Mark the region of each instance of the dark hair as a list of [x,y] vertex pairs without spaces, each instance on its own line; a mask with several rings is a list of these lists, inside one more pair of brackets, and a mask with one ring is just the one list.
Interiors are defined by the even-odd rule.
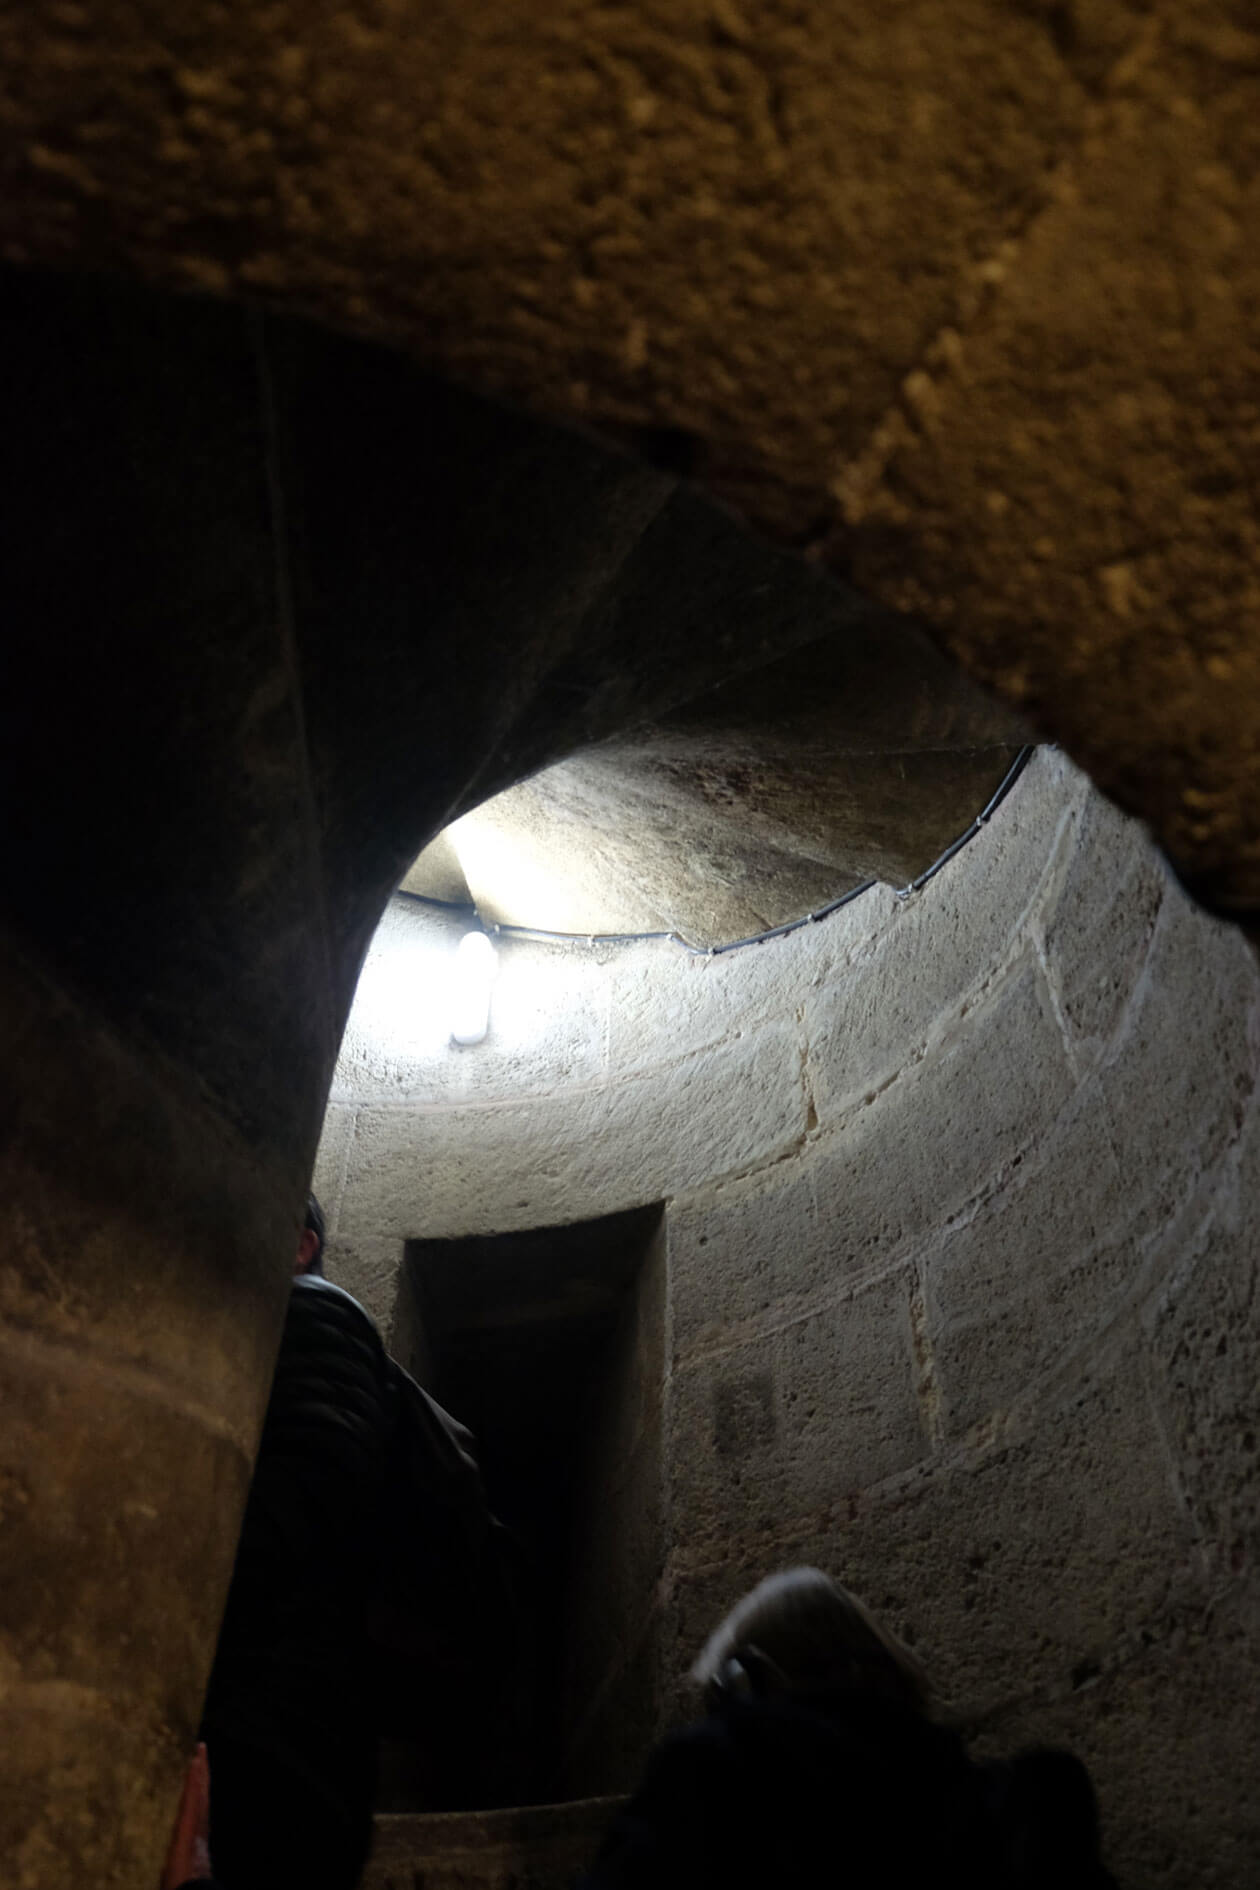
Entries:
[[315,1231],[319,1243],[316,1253],[308,1264],[306,1272],[321,1273],[325,1238],[325,1217],[316,1197],[312,1191],[307,1198],[304,1228]]

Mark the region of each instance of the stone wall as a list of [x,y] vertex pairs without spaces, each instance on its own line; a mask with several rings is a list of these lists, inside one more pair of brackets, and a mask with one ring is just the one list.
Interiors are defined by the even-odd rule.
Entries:
[[879,891],[789,938],[714,959],[692,959],[663,942],[602,950],[505,944],[490,1038],[457,1053],[401,1000],[439,975],[445,921],[394,906],[372,950],[334,1083],[317,1178],[331,1219],[330,1268],[389,1322],[404,1238],[543,1226],[664,1200],[667,1255],[661,1561],[652,1599],[661,1721],[684,1709],[684,1668],[723,1607],[769,1568],[808,1559],[840,1574],[917,1647],[943,1692],[997,1751],[1043,1736],[1073,1744],[1096,1772],[1114,1865],[1127,1885],[1238,1887],[1260,1872],[1260,1828],[1248,1806],[1259,1746],[1256,1557],[1259,1309],[1251,1223],[1260,1193],[1260,974],[1240,937],[1195,913],[1138,830],[1111,811],[1057,753],[1041,752],[987,830],[911,901]]

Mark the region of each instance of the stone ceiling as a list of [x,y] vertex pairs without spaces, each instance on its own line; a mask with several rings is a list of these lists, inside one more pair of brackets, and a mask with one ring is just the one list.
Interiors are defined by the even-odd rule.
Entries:
[[1070,750],[1109,793],[1147,818],[1195,889],[1227,911],[1260,911],[1260,178],[1260,46],[1252,0],[1096,0],[1068,6],[988,0],[911,0],[893,10],[842,3],[804,15],[790,0],[642,0],[631,6],[491,0],[478,8],[328,7],[301,0],[147,13],[119,1],[42,8],[1,0],[0,22],[0,253],[10,260],[125,269],[155,283],[253,299],[396,342],[440,373],[625,438],[709,486],[755,523],[818,556],[873,600],[914,613],[965,666]]
[[[724,944],[794,919],[872,879],[903,885],[932,863],[988,801],[1018,749],[1024,731],[1009,712],[988,700],[906,621],[870,613],[764,667],[711,689],[671,713],[602,742],[508,790],[463,816],[420,856],[402,883],[407,891],[447,900],[473,900],[485,919],[575,933],[675,930],[694,945]],[[789,616],[802,585],[814,596],[821,623],[836,612],[826,585],[767,553],[763,586]]]

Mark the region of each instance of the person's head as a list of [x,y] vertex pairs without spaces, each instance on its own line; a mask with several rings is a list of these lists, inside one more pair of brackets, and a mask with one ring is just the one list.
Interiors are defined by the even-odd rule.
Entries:
[[294,1267],[295,1274],[311,1274],[322,1275],[322,1261],[325,1233],[324,1215],[316,1198],[311,1192],[308,1196],[303,1228],[299,1238]]
[[692,1679],[703,1687],[710,1709],[732,1694],[844,1696],[896,1704],[921,1715],[928,1710],[930,1691],[926,1675],[914,1655],[845,1588],[817,1568],[799,1567],[768,1576],[739,1602],[710,1637],[691,1670]]

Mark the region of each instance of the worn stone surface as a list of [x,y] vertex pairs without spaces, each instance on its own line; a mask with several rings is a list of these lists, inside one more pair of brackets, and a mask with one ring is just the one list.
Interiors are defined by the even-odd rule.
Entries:
[[[1260,1136],[1253,1024],[1260,974],[1237,937],[1196,913],[1140,833],[1093,798],[1062,757],[1040,753],[986,830],[907,906],[876,892],[820,924],[727,958],[694,960],[644,944],[593,953],[573,988],[580,1013],[603,986],[608,1026],[598,1083],[535,1089],[509,1058],[487,1067],[483,1104],[457,1104],[436,1072],[428,1109],[357,1105],[374,1138],[352,1147],[346,1201],[399,1234],[429,1223],[439,1168],[454,1177],[437,1232],[459,1232],[459,1208],[502,1226],[576,1215],[592,1177],[664,1198],[668,1266],[661,1452],[668,1552],[659,1579],[635,1575],[647,1639],[627,1653],[653,1672],[658,1723],[691,1708],[684,1671],[725,1607],[770,1569],[805,1559],[833,1569],[915,1644],[949,1702],[981,1721],[995,1750],[1037,1738],[1067,1738],[1096,1767],[1111,1857],[1122,1880],[1176,1890],[1251,1880],[1260,1858],[1248,1812],[1227,1810],[1255,1756],[1244,1696],[1258,1625],[1250,1590],[1257,1539],[1253,1225],[1260,1202]],[[1183,1723],[1161,1726],[1198,1649],[1214,1680],[1192,1686]],[[1170,1806],[1148,1818],[1143,1797],[1164,1781]],[[635,1099],[613,1118],[609,1096]]]
[[589,933],[665,929],[706,948],[756,934],[814,911],[871,879],[903,887],[928,868],[984,808],[1012,764],[1023,732],[1010,716],[974,692],[906,622],[856,623],[844,638],[821,638],[746,677],[719,686],[662,720],[605,742],[474,809],[448,831],[481,913],[494,921]]
[[[1160,1634],[1139,1634],[1136,1657],[1101,1675],[1086,1674],[1061,1701],[1041,1701],[1002,1717],[983,1743],[989,1751],[1004,1753],[1047,1740],[1068,1745],[1087,1763],[1098,1787],[1107,1823],[1109,1857],[1123,1882],[1165,1890],[1188,1883],[1226,1890],[1254,1881],[1260,1838],[1252,1788],[1260,1736],[1256,1664],[1257,1609],[1254,1585],[1250,1595],[1221,1598],[1211,1610],[1191,1610]],[[1222,1702],[1231,1702],[1227,1725],[1222,1724]]]
[[316,1194],[324,1213],[327,1232],[335,1231],[344,1181],[349,1146],[353,1133],[355,1110],[350,1106],[331,1101],[325,1112],[324,1122],[311,1180],[311,1189]]
[[372,1852],[362,1880],[362,1890],[412,1890],[421,1881],[427,1890],[515,1890],[523,1883],[535,1890],[570,1890],[577,1874],[590,1863],[608,1822],[621,1799],[604,1797],[565,1804],[513,1810],[415,1816],[398,1815],[378,1818]]
[[[1204,920],[1183,900],[1166,899],[1150,950],[1148,975],[1134,996],[1132,1017],[1123,1036],[1114,1042],[1100,1074],[1116,1151],[1129,1177],[1135,1221],[1165,1221],[1238,1136],[1257,1079],[1255,962],[1236,932]],[[1139,1115],[1133,1107],[1135,1086],[1141,1084],[1147,1100]]]
[[1100,797],[1092,797],[1081,815],[1080,828],[1062,890],[1046,927],[1044,946],[1052,987],[1061,994],[1061,1010],[1070,1030],[1077,1061],[1105,1048],[1130,998],[1151,939],[1164,889],[1164,873],[1139,832]]
[[[1215,1198],[1175,1272],[1148,1305],[1146,1319],[1164,1423],[1197,1539],[1213,1580],[1254,1579],[1260,1555],[1260,1403],[1255,1366],[1260,1298],[1257,1287],[1254,1227],[1254,1171],[1244,1170],[1237,1192]],[[1257,1128],[1253,1114],[1248,1138],[1254,1148]]]
[[[784,1163],[717,1187],[673,1198],[668,1219],[672,1347],[675,1360],[729,1338],[762,1314],[818,1282],[811,1261],[821,1245],[812,1177],[808,1163]],[[830,1248],[819,1269],[826,1278],[832,1270]]]
[[[5,246],[18,257],[119,254],[168,281],[294,298],[335,317],[400,332],[455,371],[587,418],[681,429],[707,443],[735,486],[754,440],[760,477],[787,485],[786,513],[812,515],[835,459],[877,424],[929,335],[952,319],[960,284],[1045,199],[1044,171],[1081,130],[1088,97],[1042,20],[987,4],[941,10],[918,4],[886,22],[842,13],[805,28],[785,9],[751,29],[741,14],[716,23],[697,5],[667,13],[649,5],[606,17],[580,2],[542,21],[503,0],[475,35],[443,15],[406,34],[381,20],[287,12],[264,19],[232,11],[137,40],[122,14],[41,26],[16,13],[6,18],[5,156],[24,186],[6,213]],[[108,74],[113,104],[82,114],[87,71]],[[740,425],[735,417],[745,386],[757,403]]]
[[784,1331],[779,1344],[778,1377],[784,1389],[782,1444],[789,1468],[790,1501],[797,1512],[833,1501],[838,1494],[877,1484],[918,1462],[928,1442],[916,1393],[908,1276],[902,1272],[797,1320]]
[[911,1284],[905,1269],[858,1291],[836,1296],[791,1319],[779,1303],[763,1320],[749,1322],[727,1343],[716,1342],[674,1364],[672,1435],[694,1440],[687,1452],[676,1451],[671,1464],[676,1540],[703,1528],[707,1517],[730,1519],[735,1510],[749,1522],[822,1508],[908,1468],[922,1456],[927,1443],[916,1389],[910,1313]]
[[[1044,1406],[1030,1431],[929,1468],[881,1494],[837,1488],[835,1503],[795,1512],[772,1500],[759,1515],[753,1498],[741,1499],[739,1525],[728,1531],[720,1508],[700,1511],[693,1541],[680,1545],[675,1562],[677,1584],[691,1591],[690,1612],[713,1623],[741,1590],[772,1568],[803,1560],[830,1568],[912,1642],[950,1705],[972,1713],[1032,1694],[1071,1689],[1073,1673],[1160,1624],[1175,1599],[1189,1543],[1133,1347],[1119,1365],[1110,1359],[1063,1404]],[[787,1470],[773,1452],[760,1469],[771,1490]]]
[[891,14],[843,6],[805,24],[785,2],[757,14],[648,0],[615,10],[578,0],[540,16],[517,0],[497,0],[472,31],[456,16],[241,7],[151,24],[120,5],[35,15],[14,0],[2,18],[3,252],[14,261],[123,265],[161,284],[264,299],[395,340],[457,379],[620,434],[693,471],[757,522],[815,547],[873,594],[926,613],[955,654],[1069,745],[1102,784],[1151,818],[1183,866],[1224,904],[1260,904],[1257,864],[1255,437],[1255,26],[1245,0],[1185,9],[1117,0],[1065,12],[985,0],[917,0]]
[[670,1068],[668,1082],[646,1075],[640,1080],[518,1102],[498,1101],[478,1108],[424,1109],[365,1107],[359,1111],[339,1224],[341,1231],[444,1235],[533,1227],[644,1204],[723,1172],[735,1172],[785,1153],[805,1131],[805,1106],[794,1034],[787,1026],[770,1026],[751,1038],[682,1060]]
[[1256,526],[1250,491],[1255,452],[1256,343],[1255,20],[1230,0],[1188,19],[1177,9],[1153,8],[1107,75],[1049,183],[1046,203],[1009,247],[992,251],[992,290],[928,353],[845,503],[857,571],[876,589],[935,616],[953,650],[1047,720],[1101,783],[1148,816],[1178,859],[1225,903],[1254,904],[1260,889],[1252,823],[1257,776],[1254,745],[1242,734],[1256,682]]
[[1064,1354],[1097,1337],[1100,1303],[1123,1304],[1127,1289],[1142,1276],[1145,1243],[1131,1225],[1126,1178],[1106,1132],[1106,1107],[1096,1082],[1077,1092],[1070,1119],[1050,1127],[1005,1186],[944,1230],[924,1257],[927,1327],[945,1434],[960,1434],[1025,1397],[1038,1380],[1063,1366]]
[[878,1088],[924,1048],[930,1033],[1003,963],[1041,891],[1072,854],[1081,782],[1065,775],[1065,762],[1052,751],[1039,750],[982,847],[968,855],[965,898],[959,896],[952,877],[934,879],[906,901],[880,899],[881,923],[862,926],[856,914],[848,950],[834,951],[806,1001],[811,1040],[827,1063],[832,1086],[853,1097]]
[[[790,1015],[798,996],[798,946],[781,951],[782,941],[775,941],[762,961],[762,978],[749,978],[746,952],[708,958],[685,955],[664,943],[630,953],[623,951],[607,961],[615,970],[616,1002],[609,1007],[609,1068],[629,1072],[653,1070],[689,1053],[722,1044],[768,1020]],[[867,899],[864,894],[860,913],[855,905],[837,912],[813,936],[861,937],[869,924]]]
[[[0,1796],[6,1878],[18,1890],[62,1882],[72,1854],[104,1884],[157,1873],[186,1755],[195,1734],[283,1308],[285,1260],[295,1238],[298,1174],[252,1150],[180,1069],[159,1065],[34,970],[6,939],[0,993],[0,1033],[6,1065],[22,1073],[5,1100],[0,1158],[0,1208],[6,1235],[0,1259],[0,1406],[0,1573],[5,1599],[0,1634],[0,1741],[7,1756]],[[67,1176],[63,1137],[76,1153]]]
[[[206,1548],[184,1610],[196,1648],[185,1648],[168,1608],[132,1690],[107,1698],[119,1729],[107,1760],[74,1636],[105,1658],[113,1631],[93,1571],[111,1561],[111,1515],[165,1477],[164,1388],[118,1415],[111,1372],[189,1383],[199,1423],[227,1422],[244,1464],[253,1446],[293,1238],[341,1025],[380,905],[426,836],[485,793],[810,637],[871,614],[851,592],[808,578],[809,611],[763,584],[766,569],[790,570],[665,475],[432,382],[397,357],[223,303],[166,300],[121,282],[27,274],[6,278],[2,324],[12,392],[3,439],[8,687],[1,754],[13,818],[3,902],[20,1085],[4,1123],[13,1186],[6,1203],[5,1312],[13,1330],[73,1346],[86,1384],[100,1366],[101,1437],[124,1430],[111,1496],[82,1497],[81,1555],[58,1561],[60,1636],[53,1636],[68,1751],[98,1754],[109,1788],[76,1764],[79,1794],[96,1806],[92,1854],[60,1861],[108,1879],[154,1869],[164,1829],[151,1772],[119,1791],[114,1757],[164,1728],[158,1793],[171,1792],[208,1660],[244,1481],[213,1460],[213,1499],[188,1537]],[[708,1148],[686,1152],[695,1082],[677,1085],[677,1117],[659,1129],[653,1190],[720,1171],[719,1140],[736,1166],[804,1132],[765,1054],[730,1069],[767,1098],[759,1116],[713,1120]],[[698,593],[714,569],[729,575],[729,614],[713,637],[682,639],[678,616],[642,608],[654,585],[634,557],[665,513],[660,565],[692,541]],[[23,1793],[5,1852],[81,1832],[52,1793]],[[55,1479],[23,1514],[24,1566],[59,1532]],[[643,1099],[607,1086],[609,1150],[632,1148]],[[22,1669],[40,1651],[16,1633],[9,1653]],[[618,1165],[591,1173],[594,1210]],[[683,586],[666,594],[694,615],[697,594]]]
[[820,1215],[853,1220],[853,1197],[880,1194],[888,1221],[923,1232],[942,1223],[996,1183],[1033,1142],[1072,1091],[1060,1032],[1041,973],[1029,954],[1012,965],[1009,976],[982,989],[937,1022],[927,1053],[922,1049],[874,1094],[849,1102],[843,1029],[829,1034],[809,1060],[821,1127],[840,1131],[819,1156],[816,1179]]
[[[0,19],[0,241],[14,262],[104,263],[175,285],[258,295],[401,339],[449,373],[636,437],[893,604],[924,612],[951,646],[1153,818],[1184,869],[1227,908],[1260,904],[1256,742],[1255,26],[1243,0],[1192,10],[1017,11],[993,0],[758,20],[701,7],[534,10],[499,0],[476,26],[438,12],[419,30],[362,13],[228,7],[154,21],[122,6],[7,9]],[[226,1193],[260,1297],[239,1336],[256,1409],[284,1257],[343,1013],[382,898],[420,842],[469,800],[632,718],[666,711],[714,676],[703,639],[678,640],[662,693],[591,674],[603,618],[587,610],[669,499],[673,480],[609,464],[572,440],[539,479],[534,434],[472,425],[467,402],[420,394],[346,344],[279,339],[267,325],[68,287],[64,301],[9,283],[6,535],[14,835],[5,909],[23,952],[61,981],[78,1017],[168,1074],[183,1100],[157,1117],[240,1138]],[[184,1363],[219,1265],[194,1180],[126,1192],[131,1092],[98,1136],[100,1186],[81,1187],[72,1074],[87,1088],[92,1058],[61,1042],[47,1124],[51,1181],[19,1142],[11,1200],[25,1312],[45,1337],[103,1295],[93,1267],[106,1247],[135,1288],[96,1343],[103,1358],[133,1311],[145,1359]],[[1159,1164],[1176,1159],[1171,1199],[1186,1204],[1232,1157],[1247,1086],[1236,1040],[1208,1023],[1180,1061],[1226,1069],[1219,1094],[1161,1053],[1189,1013],[1155,996],[1104,1079],[1112,1120],[1128,1120],[1137,1218],[1166,1214]],[[86,1801],[102,1808],[74,1863],[107,1880],[152,1874],[163,1825],[142,1762],[146,1704],[109,1738],[86,1739],[38,1841]],[[491,463],[521,509],[491,506],[529,574],[504,611],[496,557],[468,558],[457,495]],[[63,1566],[65,1612],[92,1641],[91,1573],[107,1523],[99,1509],[81,1559]],[[442,584],[464,562],[497,634],[475,647]],[[391,513],[422,432],[436,443],[440,490]],[[163,1710],[167,1782],[195,1687],[181,1657],[180,1701]],[[219,1564],[208,1556],[195,1608],[204,1656]],[[593,532],[557,581],[559,543],[578,516]],[[722,1124],[725,1156],[745,1164],[767,1152]],[[516,660],[543,621],[556,633],[546,659]],[[151,1465],[119,1451],[129,1501]],[[170,1281],[187,1232],[191,1306]],[[215,1512],[227,1535],[237,1498],[222,1478]],[[1131,1111],[1145,1093],[1155,1120],[1147,1138]],[[1241,968],[1214,983],[1246,997]]]

